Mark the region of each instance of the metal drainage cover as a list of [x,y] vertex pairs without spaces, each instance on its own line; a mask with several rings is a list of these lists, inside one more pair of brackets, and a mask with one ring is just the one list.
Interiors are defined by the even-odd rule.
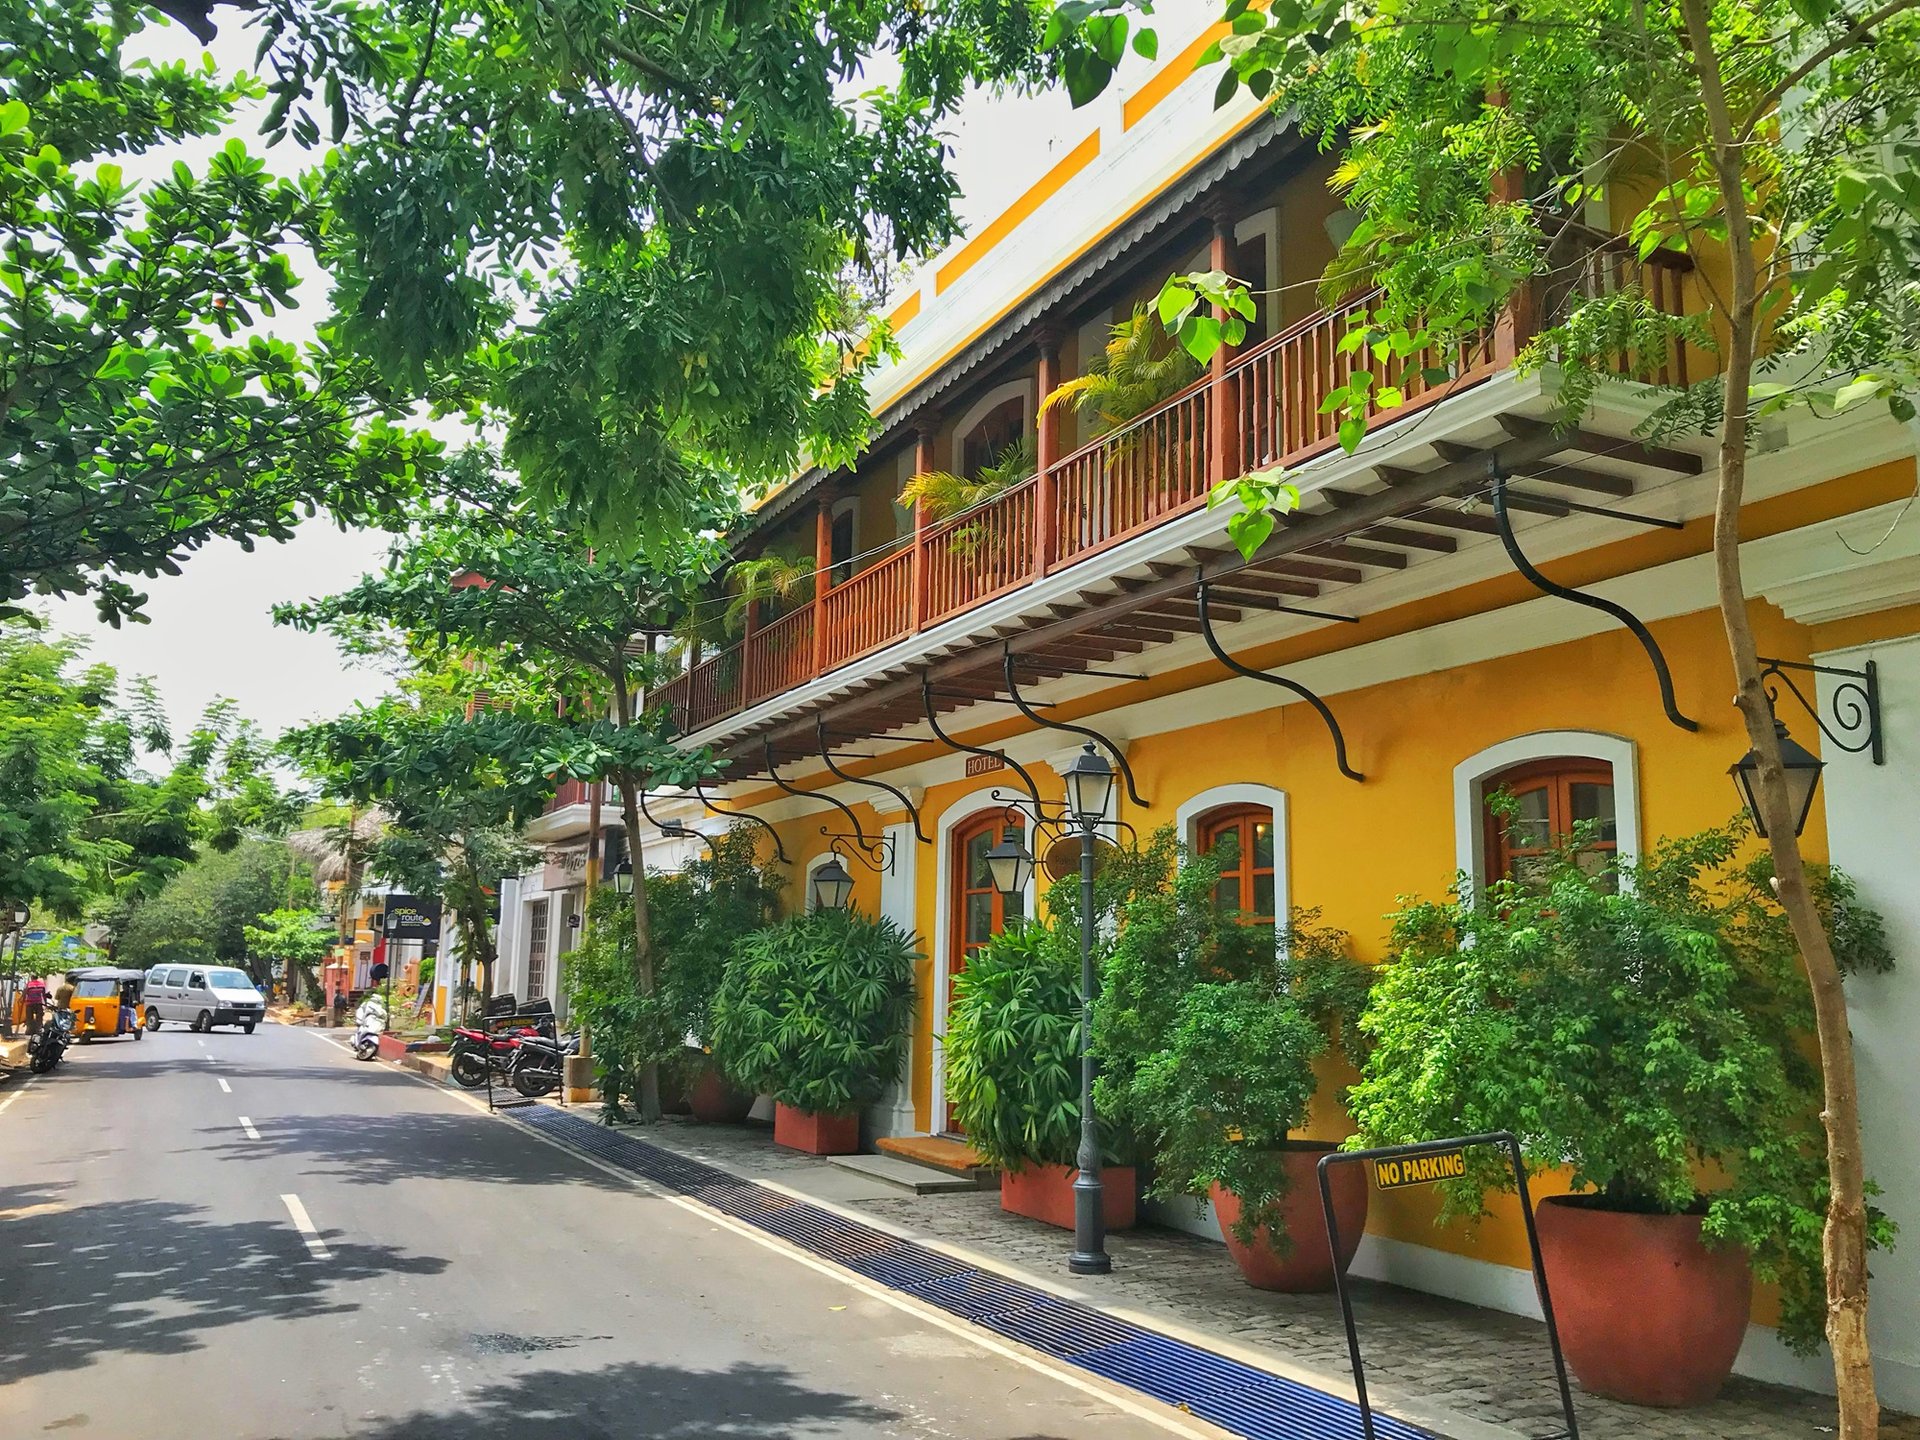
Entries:
[[[611,1166],[691,1198],[830,1261],[1067,1363],[1147,1394],[1251,1440],[1362,1440],[1359,1408],[1348,1401],[971,1266],[917,1245],[552,1107],[534,1106],[512,1117]],[[1375,1411],[1377,1440],[1433,1440],[1427,1432]]]

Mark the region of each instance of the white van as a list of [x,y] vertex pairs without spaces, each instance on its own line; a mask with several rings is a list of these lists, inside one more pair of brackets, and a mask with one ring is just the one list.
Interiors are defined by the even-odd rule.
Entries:
[[147,1029],[157,1031],[164,1020],[186,1023],[196,1032],[208,1031],[219,1025],[237,1025],[250,1035],[264,1015],[265,1001],[247,974],[235,968],[211,966],[156,966],[148,972],[145,989]]

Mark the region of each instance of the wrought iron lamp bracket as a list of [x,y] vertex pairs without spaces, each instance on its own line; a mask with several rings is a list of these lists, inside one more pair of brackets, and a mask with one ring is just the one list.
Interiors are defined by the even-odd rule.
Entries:
[[[1005,792],[996,787],[989,791],[989,798],[1002,806],[1008,825],[1017,817],[1038,835],[1058,840],[1078,837],[1082,832],[1081,824],[1073,818],[1064,801],[1046,801]],[[1124,819],[1102,817],[1092,827],[1096,835],[1123,835],[1131,841],[1138,841],[1138,830]]]
[[854,860],[875,873],[890,875],[894,873],[896,848],[892,835],[883,835],[871,841],[861,833],[850,834],[831,831],[822,824],[818,832],[829,841],[829,850],[843,859]]
[[[1885,765],[1884,739],[1876,661],[1868,660],[1860,670],[1760,656],[1760,679],[1767,692],[1770,707],[1776,707],[1781,688],[1789,692],[1816,724],[1827,743],[1848,754],[1869,753],[1873,765]],[[1832,690],[1827,707],[1832,723],[1822,713],[1816,699],[1812,699],[1796,684],[1789,672],[1831,676],[1841,681]]]
[[647,792],[643,788],[635,793],[641,814],[660,834],[663,838],[674,839],[698,839],[705,838],[681,821],[661,821],[652,815],[647,804]]

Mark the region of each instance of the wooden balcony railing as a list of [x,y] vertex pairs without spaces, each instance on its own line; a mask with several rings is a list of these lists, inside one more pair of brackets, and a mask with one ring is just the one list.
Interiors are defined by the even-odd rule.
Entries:
[[[1215,484],[1256,470],[1298,465],[1335,447],[1340,414],[1321,414],[1321,400],[1363,366],[1380,371],[1369,354],[1339,347],[1371,297],[1362,298],[1316,314],[1235,357],[1222,369],[1108,435],[1097,438],[977,508],[926,527],[901,548],[656,690],[649,704],[671,706],[685,732],[699,729],[951,618],[1202,505]],[[1447,351],[1431,349],[1396,367],[1402,402],[1383,416],[1393,419],[1478,382],[1509,364],[1526,338],[1527,314],[1556,313],[1568,294],[1605,295],[1632,284],[1670,314],[1685,312],[1684,256],[1640,262],[1609,237],[1581,237],[1577,257],[1500,325]],[[1687,356],[1680,353],[1643,367],[1639,378],[1685,383]],[[1423,371],[1450,377],[1433,384]]]

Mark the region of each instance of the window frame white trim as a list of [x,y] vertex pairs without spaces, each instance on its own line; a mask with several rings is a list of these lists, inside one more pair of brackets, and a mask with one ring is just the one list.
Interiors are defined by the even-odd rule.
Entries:
[[1513,737],[1481,750],[1457,764],[1453,772],[1453,797],[1457,871],[1466,875],[1475,888],[1485,883],[1486,851],[1482,784],[1487,778],[1526,762],[1563,758],[1608,763],[1613,773],[1617,855],[1623,862],[1637,859],[1641,851],[1640,796],[1636,743],[1630,738],[1598,731],[1546,730]]
[[949,438],[953,467],[958,474],[958,467],[964,463],[963,455],[965,443],[972,432],[987,416],[1010,400],[1017,398],[1022,402],[1022,430],[1032,429],[1034,422],[1036,378],[1030,377],[1006,382],[991,389],[964,413],[953,429]]
[[1176,835],[1190,853],[1198,853],[1199,822],[1206,814],[1223,808],[1241,806],[1264,806],[1273,816],[1275,852],[1275,927],[1277,935],[1285,932],[1292,912],[1290,867],[1291,857],[1288,794],[1284,790],[1258,783],[1232,783],[1209,788],[1193,795],[1177,807],[1175,815]]
[[[947,1016],[953,927],[951,909],[954,893],[954,832],[987,811],[1007,811],[1008,801],[995,798],[989,788],[958,799],[942,813],[936,827],[936,906],[933,922],[933,993],[931,997],[930,1109],[927,1133],[938,1135],[947,1133],[944,1043]],[[1037,863],[1025,891],[1025,914],[1034,916],[1039,867]],[[1031,847],[1031,822],[1023,816],[1021,821]]]

